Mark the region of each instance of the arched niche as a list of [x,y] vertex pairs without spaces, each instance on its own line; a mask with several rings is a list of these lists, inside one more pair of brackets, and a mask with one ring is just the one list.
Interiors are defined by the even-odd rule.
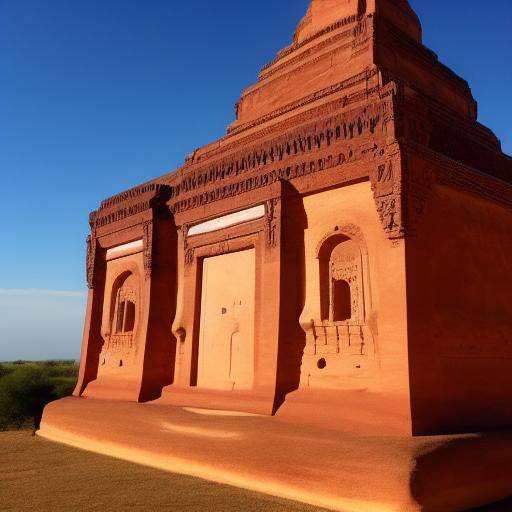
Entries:
[[134,333],[136,327],[138,299],[138,280],[136,275],[130,271],[125,271],[113,282],[111,297],[110,320],[110,334],[125,334]]
[[350,225],[340,228],[338,227],[324,236],[317,247],[317,257],[319,261],[320,303],[320,318],[321,322],[334,323],[341,322],[362,325],[365,321],[366,313],[365,296],[367,267],[366,263],[367,251],[362,234],[356,226]]
[[108,315],[104,320],[106,324],[103,328],[105,343],[100,358],[100,366],[109,367],[124,367],[135,359],[136,351],[136,337],[140,307],[140,290],[138,273],[134,268],[120,273],[113,282],[110,293]]

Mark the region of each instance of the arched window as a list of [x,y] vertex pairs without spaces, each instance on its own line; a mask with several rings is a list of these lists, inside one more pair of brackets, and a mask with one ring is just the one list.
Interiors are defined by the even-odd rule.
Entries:
[[136,304],[137,302],[135,289],[135,277],[130,272],[118,279],[113,288],[113,297],[115,300],[113,304],[112,319],[112,332],[115,334],[126,334],[131,333],[135,330],[136,316]]
[[331,322],[346,322],[357,323],[362,321],[362,288],[363,284],[362,275],[362,264],[361,253],[357,242],[340,233],[331,237],[323,243],[318,255],[320,266],[320,294],[321,320]]

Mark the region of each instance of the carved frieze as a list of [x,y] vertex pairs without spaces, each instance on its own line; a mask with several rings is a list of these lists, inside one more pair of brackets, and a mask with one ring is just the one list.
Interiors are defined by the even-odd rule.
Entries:
[[[383,101],[354,112],[340,113],[318,122],[309,124],[272,140],[246,150],[241,151],[203,167],[188,171],[183,174],[179,182],[171,187],[171,198],[179,203],[178,197],[189,192],[207,188],[217,182],[229,180],[230,186],[235,184],[234,179],[240,178],[249,172],[253,174],[257,171],[271,165],[270,173],[277,173],[281,168],[288,169],[284,161],[294,159],[301,159],[304,165],[316,167],[316,160],[321,168],[325,168],[318,159],[304,158],[308,154],[332,147],[341,146],[347,147],[347,142],[362,137],[373,137],[383,126],[382,122],[384,110]],[[286,176],[281,169],[281,178],[288,179],[293,179],[293,165]],[[243,188],[236,193],[245,192]],[[216,190],[223,190],[222,186]]]
[[112,223],[117,222],[132,216],[143,213],[151,209],[158,209],[162,208],[169,197],[170,193],[170,189],[168,185],[162,184],[151,183],[139,186],[112,197],[102,202],[99,209],[92,214],[90,219],[91,229],[97,229]]

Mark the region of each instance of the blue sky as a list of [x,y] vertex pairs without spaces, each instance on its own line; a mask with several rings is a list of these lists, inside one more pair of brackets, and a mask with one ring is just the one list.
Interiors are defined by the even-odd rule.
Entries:
[[[234,114],[233,106],[243,89],[255,81],[260,67],[290,42],[293,30],[307,8],[308,0],[237,0],[184,2],[173,0],[0,0],[0,170],[4,192],[0,207],[0,359],[78,356],[85,304],[84,253],[88,214],[103,198],[176,168],[190,151],[223,135]],[[492,128],[501,140],[505,151],[512,154],[512,132],[508,125],[512,107],[511,95],[512,1],[496,0],[483,5],[480,0],[410,0],[423,23],[425,43],[439,55],[442,61],[468,80],[479,103],[480,121]]]

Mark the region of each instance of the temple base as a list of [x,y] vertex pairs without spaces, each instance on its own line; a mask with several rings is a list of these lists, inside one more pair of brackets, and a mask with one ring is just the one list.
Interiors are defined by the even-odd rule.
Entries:
[[512,433],[417,438],[394,436],[366,436],[295,423],[289,419],[240,413],[184,408],[161,404],[141,404],[101,401],[79,398],[66,398],[49,405],[45,410],[39,435],[51,440],[165,470],[190,475],[346,512],[355,511],[445,511],[464,510],[496,502],[512,495]]

